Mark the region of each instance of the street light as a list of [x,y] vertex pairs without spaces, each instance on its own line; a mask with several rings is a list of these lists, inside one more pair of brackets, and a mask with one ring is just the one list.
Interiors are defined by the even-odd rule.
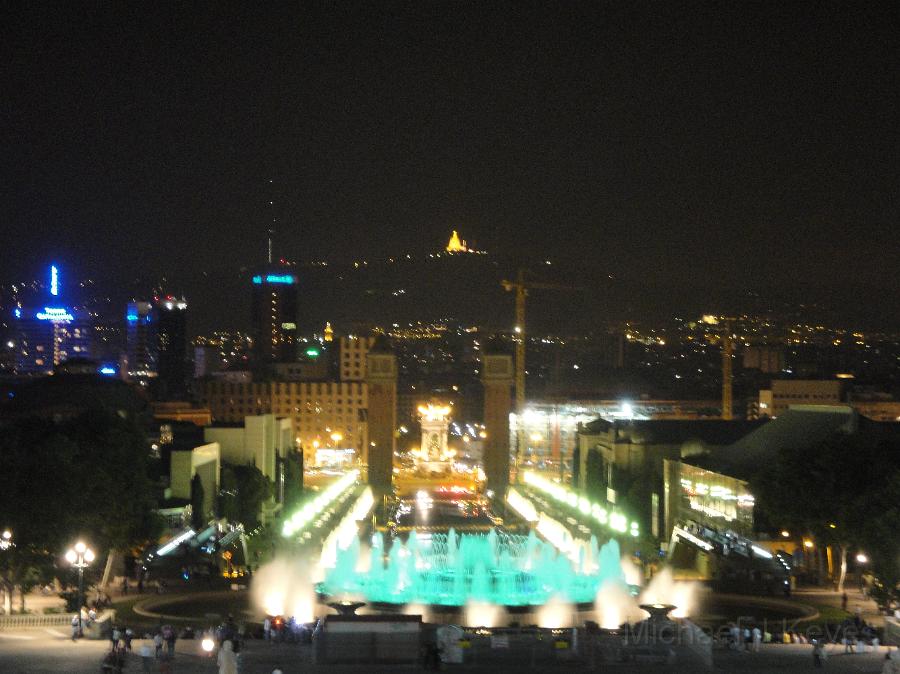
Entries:
[[[9,529],[5,529],[0,536],[0,550],[5,552],[16,545],[12,540],[12,534]],[[12,585],[10,584],[4,583],[4,610],[6,615],[11,615],[12,609]]]
[[858,553],[856,556],[856,561],[861,564],[865,564],[868,562],[868,558],[866,554],[862,553]]
[[75,544],[74,548],[69,549],[66,553],[65,558],[71,565],[78,569],[79,579],[78,592],[78,605],[77,609],[78,621],[78,632],[79,636],[83,634],[83,630],[81,608],[84,603],[84,599],[83,580],[84,570],[95,558],[94,552],[84,543],[80,541]]

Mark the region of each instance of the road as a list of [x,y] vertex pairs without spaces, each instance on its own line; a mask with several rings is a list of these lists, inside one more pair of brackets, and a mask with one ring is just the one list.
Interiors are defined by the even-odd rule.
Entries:
[[[48,629],[0,633],[0,672],[7,674],[95,674],[101,670],[99,664],[108,646],[106,642],[92,641],[70,642],[62,629]],[[315,666],[310,662],[311,652],[309,647],[284,644],[272,645],[256,641],[247,644],[242,655],[241,674],[270,674],[277,665],[286,674],[320,672],[327,674],[418,672],[420,668],[412,666]],[[764,645],[760,654],[736,653],[728,651],[716,651],[715,671],[771,673],[814,671],[810,647],[797,645]],[[461,672],[500,674],[504,672],[541,671],[573,671],[572,663],[560,663],[557,667],[541,663],[536,669],[531,666],[529,653],[506,652],[494,653],[489,662],[444,667]],[[878,652],[843,656],[840,646],[831,646],[826,671],[842,674],[859,673],[880,674],[886,649],[882,647]],[[213,659],[201,656],[199,640],[179,640],[172,671],[181,674],[214,674],[217,670]],[[663,672],[693,674],[701,670],[695,662],[681,662],[670,665],[650,663],[597,663],[595,671],[611,671],[624,673]],[[131,655],[126,672],[143,672],[139,656]],[[166,671],[154,660],[151,672]],[[590,661],[577,669],[590,672]],[[135,640],[135,651],[139,649],[141,641]]]

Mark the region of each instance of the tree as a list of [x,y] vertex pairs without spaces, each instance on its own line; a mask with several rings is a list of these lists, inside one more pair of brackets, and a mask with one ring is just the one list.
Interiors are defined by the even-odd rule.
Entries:
[[0,555],[0,571],[5,585],[24,589],[32,581],[50,576],[59,554],[79,538],[89,541],[94,549],[132,547],[158,535],[159,522],[154,513],[156,505],[155,494],[146,472],[149,448],[142,432],[133,422],[109,412],[92,410],[66,422],[55,424],[42,419],[21,419],[6,427],[0,437],[0,474],[9,476],[0,492],[0,511],[4,520],[0,525],[11,529],[15,546]]
[[885,536],[879,533],[877,522],[889,512],[892,505],[890,485],[900,476],[900,452],[888,436],[872,431],[846,435],[838,435],[821,442],[781,452],[772,463],[761,467],[751,480],[762,518],[796,530],[813,534],[821,544],[837,546],[840,557],[838,590],[842,591],[847,569],[847,558],[850,549],[879,550],[886,545],[893,550],[894,560],[899,551],[896,534]]
[[303,479],[304,459],[302,451],[288,451],[283,460],[284,481],[285,489],[283,506],[286,510],[290,510],[298,506],[303,499],[304,489]]
[[196,531],[200,531],[206,523],[207,514],[204,508],[204,489],[199,474],[195,474],[191,481],[191,504],[192,508],[191,515],[191,520],[192,526]]
[[579,485],[580,481],[581,451],[580,447],[576,445],[573,450],[572,461],[572,469],[571,486],[577,489]]
[[[221,509],[224,516],[233,521],[238,521],[243,523],[248,530],[257,527],[259,516],[263,503],[273,495],[274,487],[271,481],[254,465],[230,465],[223,462],[220,494],[221,498]],[[226,472],[231,474],[226,476]]]
[[603,459],[600,450],[596,448],[588,449],[585,465],[585,480],[586,490],[589,496],[601,502],[605,501],[607,496],[606,493],[607,486],[605,476],[603,470]]

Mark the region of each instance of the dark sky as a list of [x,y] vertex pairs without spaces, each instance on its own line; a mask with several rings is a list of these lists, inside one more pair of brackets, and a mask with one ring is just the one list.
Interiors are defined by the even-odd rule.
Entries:
[[[880,284],[880,296],[864,298],[885,310],[898,309],[898,158],[900,154],[898,2],[626,2],[613,4],[560,2],[246,3],[226,11],[223,3],[52,3],[5,6],[0,37],[0,167],[0,259],[3,281],[34,270],[50,257],[110,279],[137,272],[191,279],[199,270],[224,270],[263,261],[268,198],[276,200],[278,252],[291,259],[342,259],[434,250],[454,227],[489,250],[544,254],[608,267],[617,273],[664,283],[790,284],[797,280],[842,286]],[[189,297],[216,290],[187,285]]]

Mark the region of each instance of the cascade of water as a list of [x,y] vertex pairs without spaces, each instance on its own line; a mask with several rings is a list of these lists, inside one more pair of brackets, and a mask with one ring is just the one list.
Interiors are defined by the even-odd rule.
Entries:
[[384,575],[384,582],[381,594],[391,599],[380,599],[383,601],[390,601],[395,599],[402,588],[401,570],[400,559],[401,544],[397,541],[391,548],[388,554],[388,559]]
[[487,546],[486,551],[488,559],[485,560],[491,569],[497,565],[498,546],[499,547],[497,530],[492,527],[486,538],[486,542]]
[[377,532],[371,536],[370,562],[368,576],[369,584],[377,587],[381,586],[385,575],[384,562],[384,549],[383,536],[381,532]]
[[470,595],[473,598],[480,601],[489,601],[491,598],[490,577],[487,568],[483,562],[478,562],[476,565],[472,574],[472,579]]
[[592,534],[589,541],[590,549],[590,562],[589,573],[596,573],[600,567],[600,562],[598,542],[596,536]]
[[454,528],[451,527],[448,532],[446,542],[447,554],[446,565],[449,569],[455,567],[455,562],[458,551],[458,547],[459,543],[457,534]]

